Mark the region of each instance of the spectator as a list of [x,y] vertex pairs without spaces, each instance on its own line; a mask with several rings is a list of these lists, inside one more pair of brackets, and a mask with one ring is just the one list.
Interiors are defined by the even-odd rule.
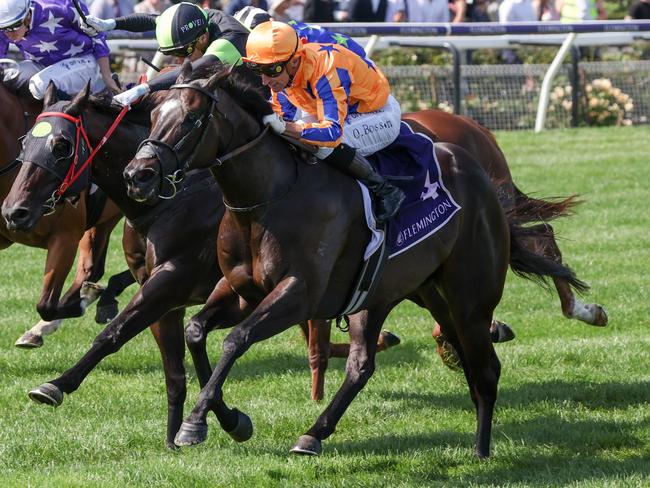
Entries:
[[350,0],[347,10],[347,16],[344,20],[351,22],[385,22],[387,13],[388,0]]
[[284,22],[288,22],[292,20],[302,21],[303,17],[303,5],[302,0],[272,0],[270,7],[268,11],[275,21],[276,20]]
[[169,0],[144,0],[134,6],[134,12],[137,13],[150,14],[159,15],[172,4]]
[[465,19],[468,22],[490,22],[494,20],[491,18],[488,10],[489,2],[488,0],[474,0],[467,3],[467,7]]
[[650,0],[635,0],[631,5],[626,16],[625,15],[625,20],[643,20],[650,19]]
[[314,23],[333,22],[336,20],[334,16],[334,7],[335,5],[333,0],[305,0],[303,12],[303,21],[307,23]]
[[[498,11],[499,17],[499,22],[534,22],[538,20],[537,12],[533,4],[533,0],[504,0],[499,7]],[[521,60],[513,50],[507,49],[502,51],[501,55],[503,60],[507,64],[521,64]]]
[[537,12],[532,0],[504,0],[499,7],[498,11],[499,15],[499,22],[505,23],[506,22],[534,22],[538,20]]
[[[389,0],[388,11],[385,20],[399,22],[450,22],[451,17],[448,0]],[[463,22],[466,10],[466,0],[454,0],[454,17],[452,22]]]
[[267,0],[230,0],[227,5],[225,9],[225,13],[232,16],[237,12],[247,6],[253,6],[264,10],[268,10],[269,6],[268,5]]
[[126,15],[132,14],[134,11],[134,4],[133,0],[94,0],[89,7],[90,14],[101,18],[115,18]]
[[607,15],[602,0],[556,0],[556,9],[560,14],[560,20],[567,23],[584,21],[587,20],[607,20]]
[[555,4],[555,0],[540,0],[539,4],[537,7],[538,16],[540,21],[556,21],[560,20],[560,16]]

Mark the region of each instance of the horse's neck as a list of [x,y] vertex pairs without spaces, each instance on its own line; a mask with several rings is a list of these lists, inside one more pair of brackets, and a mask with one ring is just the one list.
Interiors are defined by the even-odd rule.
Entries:
[[[213,168],[213,173],[227,203],[235,207],[249,207],[275,199],[295,182],[296,174],[295,162],[286,143],[269,133],[247,150],[218,166]],[[227,150],[219,150],[218,156],[224,156],[258,137],[262,130],[258,122],[235,103],[233,109],[226,111],[229,121],[218,120],[217,124],[233,124],[232,127],[219,130],[219,134],[233,134],[232,141],[225,141],[221,135],[220,148],[227,146]]]
[[[151,210],[151,206],[136,202],[127,195],[126,186],[123,177],[123,170],[135,154],[139,144],[147,135],[150,129],[146,126],[142,126],[122,120],[115,131],[96,155],[91,163],[92,167],[91,177],[93,182],[103,190],[108,196],[117,205],[127,218],[134,219]],[[94,149],[98,145],[109,129],[116,117],[97,112],[89,108],[85,114],[89,139]]]

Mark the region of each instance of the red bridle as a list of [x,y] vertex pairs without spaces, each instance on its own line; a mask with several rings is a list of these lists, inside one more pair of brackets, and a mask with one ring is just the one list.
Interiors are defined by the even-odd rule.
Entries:
[[[73,161],[62,183],[55,191],[52,196],[56,202],[83,172],[87,166],[91,163],[97,153],[108,140],[130,108],[129,106],[125,106],[114,121],[100,141],[97,146],[93,149],[83,125],[82,117],[75,117],[62,112],[43,112],[36,118],[36,122],[45,117],[56,117],[63,118],[75,124],[76,128],[76,136]],[[78,150],[81,137],[83,137],[91,153],[78,170],[76,170],[79,156]]]

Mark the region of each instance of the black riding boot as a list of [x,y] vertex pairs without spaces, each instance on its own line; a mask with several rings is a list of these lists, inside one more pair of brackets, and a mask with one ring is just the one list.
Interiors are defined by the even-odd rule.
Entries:
[[378,222],[384,222],[394,216],[405,198],[405,194],[398,188],[391,184],[378,173],[374,169],[368,160],[353,148],[344,144],[340,144],[331,155],[324,159],[324,161],[349,174],[366,185],[373,195],[375,200],[375,216]]

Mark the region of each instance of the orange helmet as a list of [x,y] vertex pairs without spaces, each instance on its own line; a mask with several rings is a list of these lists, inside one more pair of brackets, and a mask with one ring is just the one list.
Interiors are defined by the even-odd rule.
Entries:
[[246,50],[247,56],[243,58],[244,62],[260,65],[265,65],[285,62],[302,49],[302,45],[296,31],[289,25],[285,23],[276,21],[269,21],[258,25],[250,33],[246,45]]

